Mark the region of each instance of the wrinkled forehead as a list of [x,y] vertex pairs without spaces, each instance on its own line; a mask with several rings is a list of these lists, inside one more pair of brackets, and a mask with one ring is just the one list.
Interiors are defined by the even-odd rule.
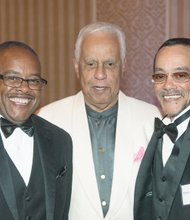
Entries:
[[100,31],[96,32],[90,33],[89,34],[85,36],[82,42],[82,47],[86,46],[87,45],[93,46],[93,42],[94,43],[98,44],[103,43],[101,44],[105,43],[109,43],[107,44],[111,43],[116,44],[119,48],[119,41],[117,37],[112,33],[110,32],[105,32]]
[[98,32],[94,32],[96,33],[90,34],[84,38],[84,39],[81,46],[81,57],[88,56],[94,57],[97,58],[103,56],[103,57],[105,56],[110,57],[108,56],[119,57],[120,59],[120,50],[119,43],[117,37],[110,33]]

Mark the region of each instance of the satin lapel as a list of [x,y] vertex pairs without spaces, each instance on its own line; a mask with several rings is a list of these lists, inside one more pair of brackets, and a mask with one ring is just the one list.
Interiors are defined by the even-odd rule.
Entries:
[[54,215],[55,201],[55,178],[53,174],[55,173],[54,168],[55,167],[54,162],[55,158],[53,158],[53,150],[51,142],[51,133],[42,125],[38,125],[36,122],[34,137],[35,145],[36,143],[39,150],[40,160],[41,160],[43,173],[45,186],[46,209],[46,219],[49,220],[53,220]]
[[6,201],[7,201],[8,206],[15,220],[19,220],[18,215],[17,207],[16,203],[16,199],[13,185],[12,181],[10,168],[8,162],[5,150],[3,144],[1,136],[0,139],[0,176],[0,186]]
[[[142,161],[139,169],[136,181],[135,187],[134,206],[135,215],[139,207],[139,200],[142,198],[140,197],[144,197],[147,192],[146,192],[148,185],[152,183],[152,165],[155,152],[157,144],[158,144],[158,140],[155,134],[153,133],[152,137],[149,143]],[[152,194],[152,187],[151,189],[150,188]]]

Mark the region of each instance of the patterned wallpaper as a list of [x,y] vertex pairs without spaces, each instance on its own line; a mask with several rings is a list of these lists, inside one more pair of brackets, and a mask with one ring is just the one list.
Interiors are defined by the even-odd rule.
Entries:
[[166,1],[160,0],[132,0],[134,1],[128,0],[103,0],[97,0],[97,20],[100,21],[112,22],[117,24],[121,26],[126,33],[128,57],[127,62],[126,71],[123,77],[121,88],[126,94],[140,99],[148,102],[156,104],[157,103],[154,94],[152,86],[151,80],[153,57],[159,45],[165,40],[166,26]]
[[127,37],[127,46],[128,56],[126,70],[123,77],[121,88],[126,94],[146,101],[152,103],[157,104],[150,79],[152,72],[152,64],[154,55],[158,47],[166,38],[171,37],[183,36],[190,37],[190,0],[0,0],[0,42],[7,40],[21,40],[31,45],[38,53],[42,63],[43,75],[48,81],[48,85],[43,94],[42,105],[76,93],[81,88],[75,75],[72,61],[74,44],[77,34],[81,27],[88,23],[96,21],[104,21],[116,23],[124,29]]

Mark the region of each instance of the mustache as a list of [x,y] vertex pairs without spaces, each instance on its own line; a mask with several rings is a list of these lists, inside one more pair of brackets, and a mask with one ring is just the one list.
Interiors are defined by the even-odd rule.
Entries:
[[159,93],[159,97],[170,96],[174,96],[175,95],[184,97],[185,95],[183,91],[182,91],[171,89],[167,90],[163,90]]

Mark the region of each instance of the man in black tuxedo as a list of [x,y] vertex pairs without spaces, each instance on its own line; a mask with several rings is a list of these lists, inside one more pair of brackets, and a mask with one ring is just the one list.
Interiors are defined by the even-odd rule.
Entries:
[[0,44],[0,126],[1,124],[0,133],[0,219],[5,220],[67,220],[70,201],[72,174],[72,142],[68,133],[43,119],[33,114],[39,105],[42,88],[48,83],[45,79],[41,78],[41,70],[39,58],[34,50],[24,43],[15,41],[8,41]]
[[155,120],[155,129],[140,167],[136,182],[134,204],[134,220],[186,220],[190,218],[190,125],[189,121],[190,113],[190,39],[186,38],[172,38],[163,43],[156,54],[154,62],[154,71],[152,78],[156,95],[160,103],[163,112],[165,116],[162,121],[157,118]]

